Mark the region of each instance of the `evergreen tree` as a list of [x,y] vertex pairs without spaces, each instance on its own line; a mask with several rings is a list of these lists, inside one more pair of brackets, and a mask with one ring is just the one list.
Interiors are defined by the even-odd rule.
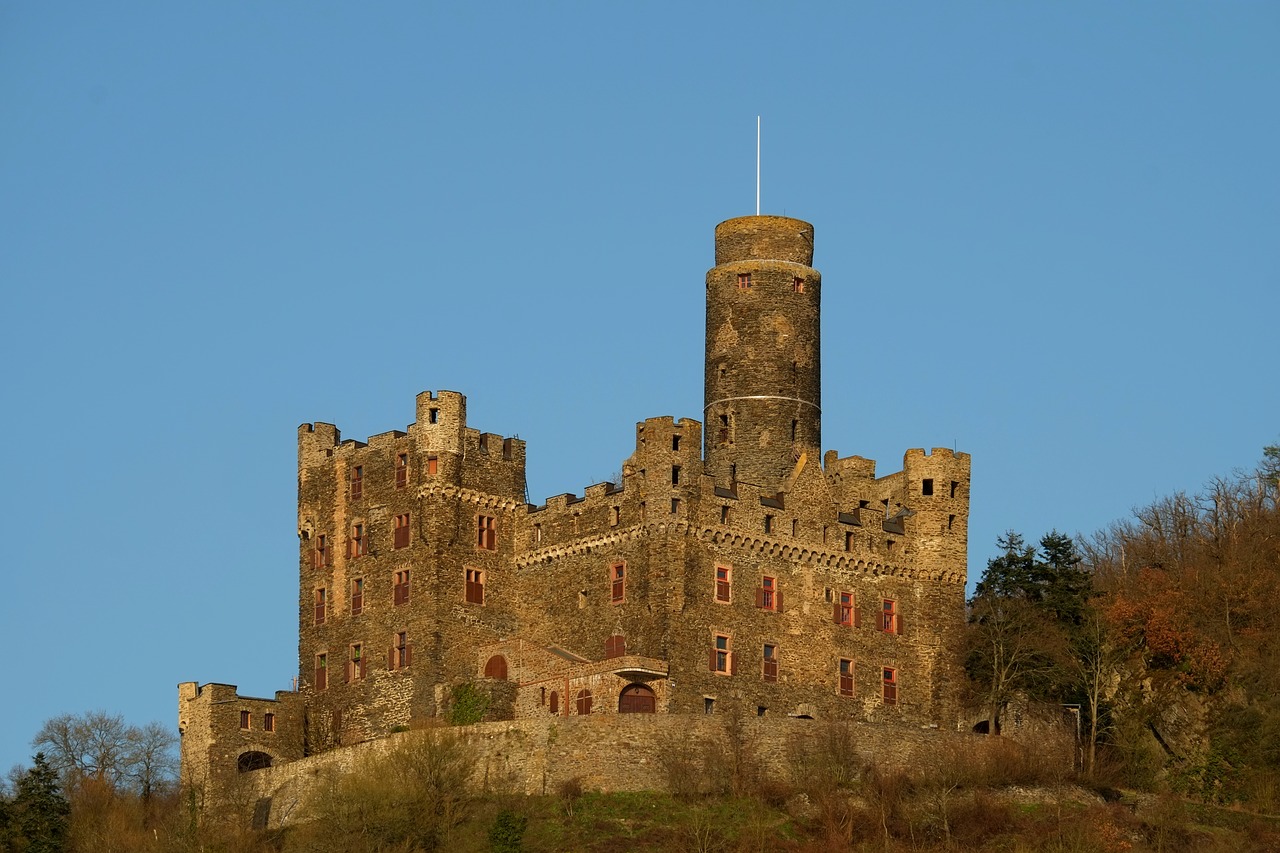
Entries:
[[9,810],[10,836],[19,845],[15,848],[32,853],[60,853],[64,848],[64,841],[67,833],[70,808],[60,789],[57,772],[48,764],[43,753],[36,753],[32,767],[18,779],[14,797]]

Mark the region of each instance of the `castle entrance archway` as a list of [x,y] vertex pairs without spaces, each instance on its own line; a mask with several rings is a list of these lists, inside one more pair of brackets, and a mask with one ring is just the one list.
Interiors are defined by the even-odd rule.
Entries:
[[620,713],[656,713],[656,697],[652,689],[642,684],[631,684],[624,688],[620,695],[618,709]]

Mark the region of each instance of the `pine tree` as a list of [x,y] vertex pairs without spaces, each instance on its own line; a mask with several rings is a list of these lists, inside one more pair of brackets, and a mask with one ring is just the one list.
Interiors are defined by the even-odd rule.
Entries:
[[34,755],[34,765],[19,778],[9,816],[11,836],[22,845],[17,848],[32,853],[60,853],[64,848],[70,810],[68,802],[61,794],[57,773],[47,762],[43,753]]

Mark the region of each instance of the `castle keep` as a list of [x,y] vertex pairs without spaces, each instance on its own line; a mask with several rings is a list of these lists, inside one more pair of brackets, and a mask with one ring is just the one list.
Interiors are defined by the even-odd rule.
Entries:
[[642,714],[821,718],[955,728],[959,676],[952,656],[964,618],[970,456],[943,448],[907,450],[901,471],[877,477],[875,461],[822,449],[819,309],[823,278],[813,266],[813,226],[786,217],[752,216],[728,220],[715,229],[715,265],[707,274],[704,420],[651,418],[635,425],[635,452],[623,463],[621,482],[598,484],[533,505],[525,500],[525,443],[469,426],[464,395],[449,390],[419,394],[413,424],[360,441],[344,439],[331,423],[304,424],[298,431],[299,677],[297,690],[259,699],[239,696],[232,685],[178,686],[184,781],[206,783],[389,734],[449,713],[463,695],[492,720]]

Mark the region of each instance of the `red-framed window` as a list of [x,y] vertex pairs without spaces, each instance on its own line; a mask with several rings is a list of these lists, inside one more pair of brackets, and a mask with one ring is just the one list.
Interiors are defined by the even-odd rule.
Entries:
[[395,488],[405,488],[408,483],[408,453],[401,453],[396,456],[395,475]]
[[484,605],[484,594],[485,574],[482,570],[467,568],[465,572],[465,601],[468,603]]
[[764,644],[763,649],[763,662],[762,677],[765,682],[776,682],[778,679],[778,650],[776,645],[772,644]]
[[265,713],[263,716],[263,731],[268,732],[275,732],[275,713]]
[[751,273],[739,273],[737,276],[737,283],[738,289],[742,290],[751,289]]
[[861,622],[855,596],[852,592],[841,591],[834,597],[833,620],[838,625],[849,627],[860,627]]
[[410,513],[396,515],[394,523],[394,532],[393,549],[399,549],[408,547],[410,543]]
[[240,710],[240,728],[243,730],[248,730],[251,726],[251,713],[247,710]]
[[325,623],[326,619],[327,591],[323,586],[314,590],[314,624],[321,625]]
[[351,598],[350,611],[353,616],[358,615],[362,612],[363,604],[364,578],[356,578],[351,581]]
[[838,672],[838,687],[840,696],[854,697],[854,684],[855,666],[853,660],[841,658],[839,661]]
[[409,570],[402,570],[394,572],[393,597],[393,606],[397,606],[407,604],[410,599],[410,588],[411,574]]
[[730,566],[718,565],[715,568],[715,583],[714,596],[716,601],[727,603],[731,601],[731,580],[732,570]]
[[577,694],[575,702],[576,715],[585,716],[590,715],[592,707],[592,695],[590,690],[586,689],[582,689]]
[[883,599],[879,628],[883,632],[891,634],[901,634],[901,619],[897,607],[896,601],[889,599]]
[[709,659],[709,670],[716,673],[725,674],[733,674],[736,669],[732,646],[731,636],[726,634],[714,634]]
[[438,474],[439,470],[439,461],[437,455],[429,455],[427,458],[426,471],[427,475],[434,476]]
[[412,647],[407,641],[407,632],[397,632],[393,637],[393,643],[388,656],[388,669],[393,670],[405,668],[411,665]]
[[793,277],[793,292],[798,293],[803,293],[805,289],[805,283],[803,278],[799,277]]
[[350,471],[350,496],[352,500],[362,498],[363,476],[363,466],[353,466]]
[[625,601],[625,584],[626,566],[625,562],[614,563],[610,568],[611,592],[611,603],[620,603]]
[[624,656],[626,652],[625,636],[621,635],[612,635],[605,640],[605,658],[610,659]]
[[318,691],[327,689],[327,654],[322,653],[315,656],[315,670],[314,687]]
[[883,668],[882,673],[882,693],[883,703],[887,705],[896,705],[898,700],[897,670],[893,668]]
[[756,592],[756,606],[761,609],[778,612],[782,612],[782,594],[776,578],[769,576],[763,576],[761,585]]
[[366,674],[366,663],[367,663],[362,644],[356,644],[350,645],[348,660],[346,666],[345,678],[348,683],[363,679]]
[[331,555],[328,545],[328,539],[326,535],[320,534],[317,538],[315,548],[313,554],[313,568],[322,568],[331,565]]
[[352,528],[352,532],[349,541],[348,553],[350,557],[354,558],[363,556],[367,554],[367,539],[364,524],[355,524]]
[[481,515],[477,517],[477,548],[485,550],[496,550],[496,519],[491,516]]

